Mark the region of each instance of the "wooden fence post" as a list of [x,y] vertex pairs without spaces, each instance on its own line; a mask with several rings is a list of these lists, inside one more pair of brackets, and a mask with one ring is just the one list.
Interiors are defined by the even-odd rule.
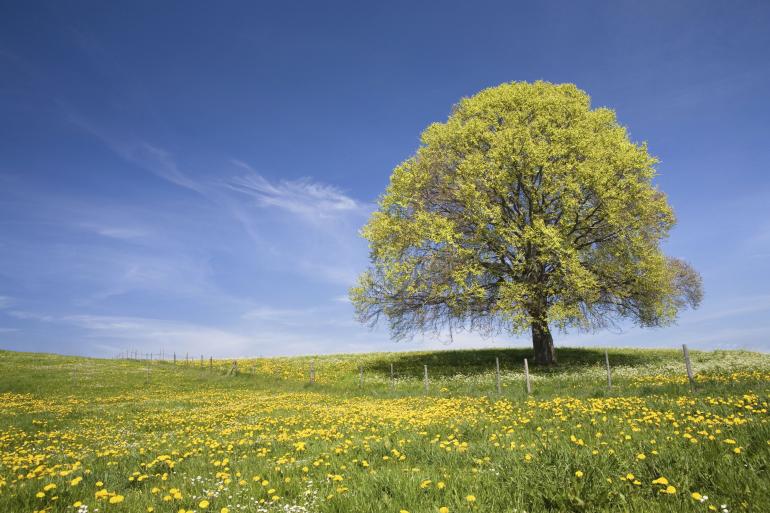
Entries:
[[395,390],[394,368],[393,363],[392,362],[390,365],[390,375],[391,389],[394,390]]
[[364,374],[363,367],[360,363],[359,366],[359,388],[362,388],[363,386]]
[[314,359],[311,359],[310,363],[309,376],[309,383],[310,385],[314,385],[315,381],[315,370]]
[[209,370],[212,371],[213,371],[213,356],[210,356],[209,365]]
[[186,353],[186,357],[185,364],[188,365],[189,365],[189,353]]
[[531,388],[529,372],[528,363],[527,359],[525,357],[524,362],[524,366],[525,378],[526,388],[527,394],[531,394]]
[[612,386],[611,374],[611,370],[609,362],[608,354],[608,350],[606,348],[605,350],[605,358],[607,377],[608,390],[611,390]]
[[173,364],[176,365],[177,360],[175,351],[173,354]]
[[424,386],[426,395],[429,391],[428,369],[428,365],[424,365]]
[[686,344],[683,344],[683,352],[687,374],[691,390],[694,391],[695,389],[695,384],[688,348]]
[[495,357],[496,371],[496,389],[498,394],[502,393],[501,392],[500,373],[499,357]]

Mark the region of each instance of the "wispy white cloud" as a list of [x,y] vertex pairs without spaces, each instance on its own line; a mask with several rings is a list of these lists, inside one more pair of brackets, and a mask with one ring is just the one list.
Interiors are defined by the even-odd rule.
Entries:
[[246,172],[224,182],[224,186],[232,190],[250,197],[256,205],[263,207],[275,207],[298,215],[305,216],[312,220],[319,218],[324,218],[347,212],[359,210],[366,207],[332,185],[315,182],[308,178],[297,180],[283,180],[276,182],[269,181],[244,162],[234,160],[234,164]]
[[232,331],[201,324],[162,319],[126,316],[111,316],[82,314],[74,315],[51,315],[22,311],[12,311],[11,315],[20,319],[31,320],[80,328],[82,332],[82,338],[98,352],[109,355],[130,348],[146,351],[156,351],[163,348],[195,354],[202,353],[224,355],[245,355],[254,349],[250,337]]
[[134,240],[148,237],[152,232],[144,227],[116,226],[100,225],[88,223],[84,223],[82,227],[97,234],[105,237],[123,240]]
[[225,328],[198,323],[156,318],[83,314],[65,315],[50,315],[32,312],[15,312],[15,317],[79,329],[78,346],[84,354],[99,354],[105,356],[112,356],[126,350],[136,350],[140,352],[157,352],[162,349],[168,354],[172,353],[224,357],[273,356],[362,351],[376,343],[383,344],[383,335],[355,329],[343,337],[333,330],[317,328],[321,326],[329,327],[337,324],[335,319],[313,318],[309,311],[276,309],[266,306],[251,312],[256,316],[246,320],[262,322],[266,319],[303,318],[310,321],[310,325],[303,324],[301,329],[287,329],[281,322],[266,328],[264,324],[254,326],[248,323],[237,328]]
[[74,315],[61,317],[60,321],[85,329],[89,338],[108,342],[116,349],[125,349],[127,345],[148,349],[171,348],[197,353],[205,351],[210,354],[213,349],[222,354],[245,354],[250,348],[251,342],[249,337],[223,329],[191,323],[149,318],[87,315]]
[[189,176],[179,168],[175,160],[170,153],[162,149],[142,141],[138,141],[131,143],[120,143],[114,148],[121,156],[150,171],[162,178],[181,187],[195,191],[205,195],[205,188],[196,180]]
[[29,320],[45,322],[54,322],[56,319],[56,317],[49,315],[34,312],[19,310],[11,310],[6,313],[11,316],[20,319],[25,320]]
[[170,152],[144,141],[139,138],[117,134],[113,131],[93,123],[76,112],[68,110],[68,118],[71,123],[100,140],[115,153],[125,160],[134,164],[143,169],[152,173],[161,178],[178,186],[203,194],[206,194],[198,181],[181,170]]
[[269,306],[259,306],[249,310],[242,315],[242,318],[246,320],[258,320],[272,322],[276,322],[284,324],[294,324],[317,311],[313,308],[299,309],[276,308]]

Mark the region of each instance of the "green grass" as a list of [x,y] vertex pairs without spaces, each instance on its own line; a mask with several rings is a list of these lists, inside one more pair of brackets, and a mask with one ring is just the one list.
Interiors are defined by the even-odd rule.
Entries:
[[[231,375],[232,361],[182,363],[92,359],[0,351],[0,512],[76,511],[78,501],[90,512],[203,511],[201,500],[209,501],[206,511],[358,512],[438,512],[444,506],[451,512],[636,511],[706,512],[725,503],[730,511],[770,511],[770,426],[768,422],[770,355],[731,351],[691,352],[698,388],[690,392],[680,351],[612,349],[613,389],[607,389],[603,350],[563,348],[557,367],[531,367],[533,394],[525,394],[522,362],[530,351],[515,349],[397,353],[238,360],[238,375]],[[500,358],[502,393],[496,394],[494,360]],[[676,493],[660,493],[667,486],[651,482],[663,475]],[[308,386],[310,360],[315,364],[317,383]],[[429,368],[429,393],[423,389],[423,365]],[[692,499],[693,491],[710,497],[702,502]],[[364,385],[359,384],[359,367],[364,369]],[[390,380],[391,363],[397,378]]]

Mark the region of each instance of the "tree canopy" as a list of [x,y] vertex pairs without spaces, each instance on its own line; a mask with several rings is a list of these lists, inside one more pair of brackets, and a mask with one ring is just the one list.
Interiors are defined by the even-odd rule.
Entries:
[[646,144],[635,144],[610,108],[591,108],[589,96],[573,84],[511,82],[485,90],[455,105],[446,123],[432,123],[423,133],[416,153],[394,169],[386,191],[361,234],[370,242],[371,265],[350,293],[359,321],[374,324],[384,315],[395,338],[421,333],[468,329],[486,333],[531,331],[537,362],[555,363],[551,328],[588,330],[606,327],[625,317],[644,327],[671,324],[684,306],[697,307],[702,297],[701,276],[686,262],[663,255],[660,244],[676,221],[665,195],[654,185],[656,159],[649,154]]

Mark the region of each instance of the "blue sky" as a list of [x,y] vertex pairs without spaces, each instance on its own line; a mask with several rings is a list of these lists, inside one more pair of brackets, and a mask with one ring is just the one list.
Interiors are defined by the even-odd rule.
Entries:
[[[703,275],[706,295],[701,309],[683,314],[675,327],[654,330],[624,329],[590,334],[558,334],[556,345],[638,346],[770,349],[770,151],[767,122],[770,118],[770,5],[765,2],[541,2],[517,5],[513,2],[304,2],[130,2],[120,5],[102,2],[4,2],[0,8],[0,348],[107,356],[129,349],[227,356],[296,354],[447,347],[443,337],[392,343],[384,329],[371,331],[355,323],[346,290],[367,263],[367,247],[358,234],[395,166],[415,151],[421,129],[448,116],[452,103],[481,89],[511,80],[572,82],[589,92],[595,105],[613,107],[635,141],[645,141],[660,160],[658,182],[678,214],[678,224],[665,245],[667,253],[689,260]],[[461,333],[450,347],[528,345],[528,338],[496,337],[492,341]]]

